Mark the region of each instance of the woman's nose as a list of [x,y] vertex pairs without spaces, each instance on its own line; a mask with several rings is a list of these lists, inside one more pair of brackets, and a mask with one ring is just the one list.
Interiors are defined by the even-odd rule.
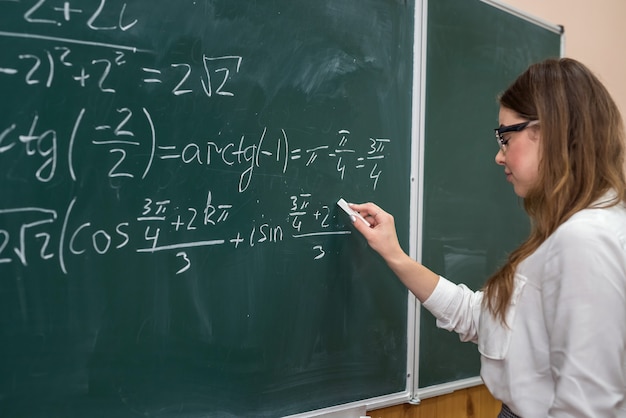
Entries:
[[505,161],[505,158],[504,153],[500,147],[495,157],[495,160],[496,164],[500,165],[504,165]]

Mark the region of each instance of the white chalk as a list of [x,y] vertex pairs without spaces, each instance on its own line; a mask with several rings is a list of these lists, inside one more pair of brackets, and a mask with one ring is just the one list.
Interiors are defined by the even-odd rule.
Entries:
[[346,201],[342,198],[341,198],[337,201],[337,205],[347,213],[348,215],[353,216],[359,219],[365,223],[369,228],[371,225],[366,219],[357,212],[350,208],[350,207]]

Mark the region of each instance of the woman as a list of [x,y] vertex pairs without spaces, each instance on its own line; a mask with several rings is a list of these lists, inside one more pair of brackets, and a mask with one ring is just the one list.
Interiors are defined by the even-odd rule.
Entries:
[[504,403],[500,417],[626,417],[626,184],[623,173],[624,137],[622,121],[618,109],[603,85],[583,64],[571,59],[549,60],[530,66],[500,97],[499,127],[494,131],[500,148],[495,157],[531,219],[531,233],[525,242],[510,254],[505,264],[488,280],[481,291],[473,292],[463,285],[456,285],[409,258],[399,245],[392,216],[372,203],[350,205],[371,223],[369,229],[362,221],[352,223],[409,289],[437,319],[438,327],[459,332],[461,340],[477,342],[481,357],[481,377],[492,394]]

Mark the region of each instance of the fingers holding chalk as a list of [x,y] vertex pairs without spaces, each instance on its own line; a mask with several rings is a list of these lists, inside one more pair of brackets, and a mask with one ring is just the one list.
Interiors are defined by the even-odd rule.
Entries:
[[369,227],[371,227],[371,224],[362,216],[357,212],[351,208],[350,207],[348,203],[342,198],[340,198],[337,203],[337,205],[349,215],[352,222],[355,222],[357,218],[361,220],[363,222]]

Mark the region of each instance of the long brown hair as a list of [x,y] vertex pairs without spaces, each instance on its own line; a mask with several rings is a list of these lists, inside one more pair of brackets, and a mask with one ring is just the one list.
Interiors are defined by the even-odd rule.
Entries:
[[537,249],[558,227],[575,213],[589,206],[611,189],[617,196],[605,206],[615,205],[626,200],[626,183],[624,177],[624,135],[623,124],[618,108],[604,86],[588,68],[576,60],[564,58],[547,60],[530,66],[499,98],[500,105],[514,111],[520,116],[529,120],[539,120],[539,132],[541,140],[539,171],[539,180],[525,196],[523,203],[531,221],[531,232],[526,241],[510,254],[505,264],[486,282],[484,303],[491,313],[505,323],[505,317],[513,291],[515,271],[520,263]]

